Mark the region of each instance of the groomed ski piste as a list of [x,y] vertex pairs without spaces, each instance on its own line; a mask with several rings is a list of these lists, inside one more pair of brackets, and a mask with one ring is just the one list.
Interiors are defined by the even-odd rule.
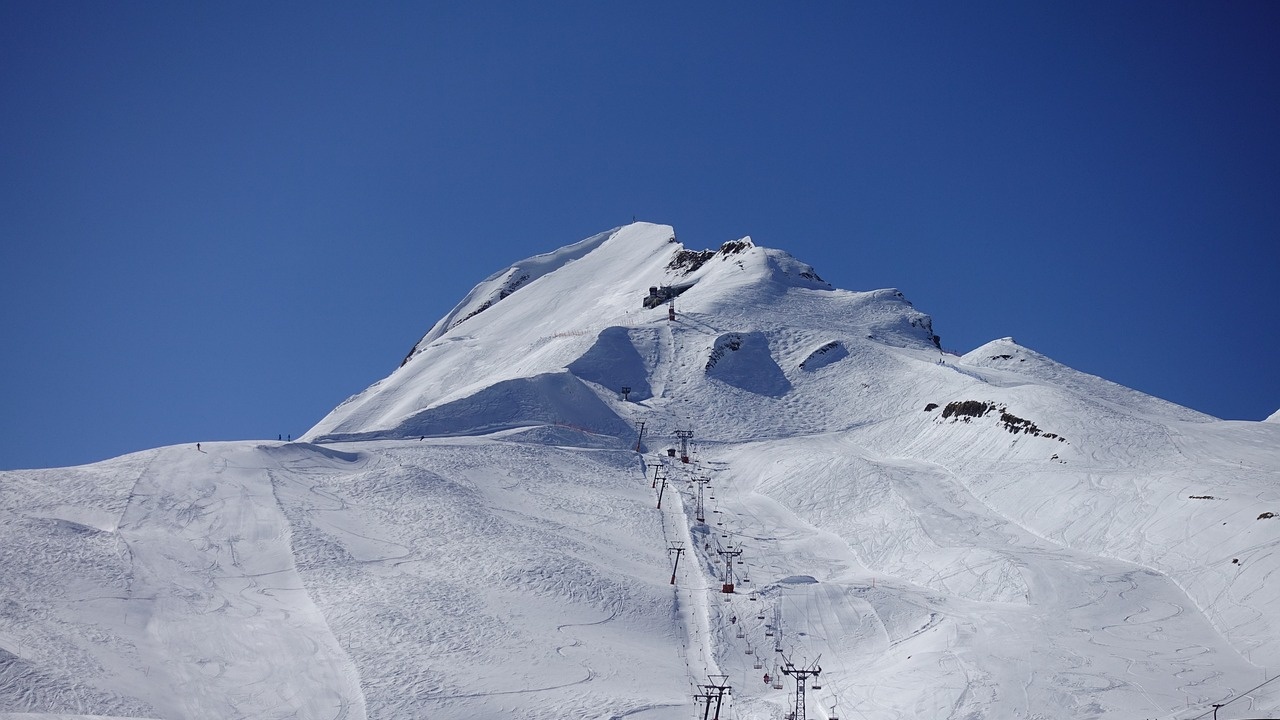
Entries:
[[782,719],[797,711],[797,675],[806,681],[801,712],[807,718],[1168,718],[1280,716],[1280,598],[1280,422],[1224,422],[1070,369],[1006,337],[959,356],[940,351],[930,319],[894,290],[835,290],[808,265],[744,239],[704,253],[685,250],[669,226],[635,223],[524,261],[489,277],[428,332],[393,374],[338,407],[298,442],[251,441],[165,447],[76,468],[0,472],[0,718],[703,718]]

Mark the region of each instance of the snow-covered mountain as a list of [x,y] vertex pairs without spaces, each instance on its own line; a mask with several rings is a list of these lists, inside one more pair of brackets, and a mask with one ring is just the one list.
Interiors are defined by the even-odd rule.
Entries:
[[0,717],[95,715],[132,718],[703,717],[706,700],[723,694],[722,718],[781,718],[796,708],[796,673],[807,674],[803,711],[811,718],[1196,718],[1221,703],[1221,719],[1280,713],[1280,605],[1272,577],[1280,562],[1280,424],[1221,421],[1068,368],[1005,337],[958,357],[941,352],[930,320],[895,290],[835,290],[807,264],[743,238],[706,253],[684,249],[669,226],[635,223],[515,264],[483,281],[420,340],[393,374],[337,407],[298,442],[217,443],[157,449],[79,468],[0,472]]

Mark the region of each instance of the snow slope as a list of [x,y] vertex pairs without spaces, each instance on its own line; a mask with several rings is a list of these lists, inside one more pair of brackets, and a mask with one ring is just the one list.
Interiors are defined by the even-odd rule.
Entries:
[[[669,227],[639,222],[515,264],[485,280],[424,336],[398,370],[332,411],[298,443],[252,442],[165,448],[80,468],[0,473],[0,717],[91,715],[144,718],[328,717],[701,717],[709,685],[729,685],[722,717],[780,718],[793,709],[795,685],[782,666],[822,670],[808,681],[807,717],[920,718],[1195,718],[1224,702],[1220,717],[1260,717],[1280,711],[1280,604],[1274,589],[1280,562],[1280,423],[1223,422],[1061,365],[1006,337],[956,357],[939,352],[931,321],[894,290],[854,292],[831,288],[806,264],[743,239],[711,252],[689,252]],[[688,464],[679,459],[677,430],[691,433]]]

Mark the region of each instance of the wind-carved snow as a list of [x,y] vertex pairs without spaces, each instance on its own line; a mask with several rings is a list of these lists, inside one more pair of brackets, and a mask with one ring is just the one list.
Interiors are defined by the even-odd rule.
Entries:
[[491,276],[481,283],[457,306],[434,326],[415,346],[401,364],[405,364],[424,347],[447,332],[506,298],[525,285],[587,255],[613,236],[618,230],[614,229],[596,235],[558,250],[529,258]]
[[783,395],[791,389],[791,384],[770,353],[767,337],[762,332],[748,333],[730,333],[717,337],[712,345],[705,366],[707,376],[751,393],[775,397]]
[[609,327],[601,331],[590,349],[567,366],[568,370],[580,379],[595,383],[612,391],[619,391],[623,387],[628,387],[630,399],[638,401],[649,399],[653,394],[648,381],[649,369],[631,337],[631,330],[624,327]]
[[358,433],[320,435],[314,441],[321,442],[487,434],[518,427],[539,426],[558,426],[596,435],[618,437],[630,434],[630,427],[575,376],[566,371],[500,381],[463,398],[423,410],[405,419],[394,428]]
[[[0,473],[0,716],[333,718],[614,717],[661,720],[704,715],[692,698],[714,674],[732,686],[722,717],[776,720],[790,710],[795,688],[788,677],[775,689],[783,658],[823,667],[808,695],[808,717],[1195,718],[1232,699],[1233,718],[1280,711],[1280,681],[1243,696],[1280,667],[1280,492],[1280,422],[1223,422],[1071,369],[1005,338],[958,357],[940,352],[931,319],[894,289],[855,292],[831,288],[808,264],[745,239],[689,251],[667,226],[636,223],[512,265],[483,282],[428,332],[402,367],[333,410],[297,443],[207,443],[149,451],[81,468]],[[679,287],[672,318],[650,289]],[[688,464],[676,456],[676,431],[690,431]]]
[[812,372],[848,357],[848,350],[841,341],[835,340],[823,344],[813,351],[799,365],[800,369]]

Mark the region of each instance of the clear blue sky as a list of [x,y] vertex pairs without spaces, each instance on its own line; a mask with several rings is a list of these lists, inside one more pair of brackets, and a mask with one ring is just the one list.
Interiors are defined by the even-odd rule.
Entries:
[[1280,2],[742,3],[243,3],[27,2],[0,2],[0,468],[70,465],[171,443],[299,435],[344,398],[391,372],[413,343],[475,283],[511,262],[638,218],[672,224],[685,244],[701,249],[750,233],[761,244],[790,251],[840,288],[898,287],[933,320],[946,348],[963,351],[1005,335],[1074,367],[1224,418],[1259,420],[1280,407],[1276,322],[1280,256]]

